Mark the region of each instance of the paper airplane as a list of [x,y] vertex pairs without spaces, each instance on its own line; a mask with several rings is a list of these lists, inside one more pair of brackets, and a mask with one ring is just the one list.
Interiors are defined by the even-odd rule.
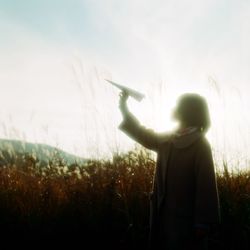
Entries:
[[110,80],[105,79],[106,81],[115,86],[121,90],[126,92],[128,95],[132,97],[138,101],[141,101],[145,96],[145,95],[137,91],[122,85],[114,82]]

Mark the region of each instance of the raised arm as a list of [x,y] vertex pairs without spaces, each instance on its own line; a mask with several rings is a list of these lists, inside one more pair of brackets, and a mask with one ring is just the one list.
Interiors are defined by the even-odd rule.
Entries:
[[141,125],[137,118],[130,112],[127,106],[127,101],[128,97],[127,93],[123,91],[122,93],[121,91],[120,98],[119,107],[121,111],[123,118],[123,122],[119,125],[119,129],[126,133],[128,136],[145,147],[152,150],[157,151],[159,147],[159,146],[163,141],[167,139],[167,134],[165,133],[158,133],[154,132],[154,130],[147,128]]

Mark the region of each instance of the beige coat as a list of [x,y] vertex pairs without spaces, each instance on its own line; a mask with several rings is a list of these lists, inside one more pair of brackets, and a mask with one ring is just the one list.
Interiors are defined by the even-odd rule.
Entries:
[[152,248],[157,249],[161,247],[170,249],[188,249],[188,245],[192,237],[193,230],[195,224],[207,224],[211,225],[220,223],[220,215],[218,194],[215,174],[210,144],[201,132],[197,132],[179,137],[166,133],[156,133],[152,130],[140,125],[139,121],[129,112],[118,127],[130,137],[147,148],[157,152],[157,161],[152,194],[150,200],[150,243]]

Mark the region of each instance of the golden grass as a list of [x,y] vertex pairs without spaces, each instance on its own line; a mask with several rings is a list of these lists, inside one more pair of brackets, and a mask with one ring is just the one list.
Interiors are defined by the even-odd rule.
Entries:
[[[19,155],[11,162],[0,167],[0,210],[1,230],[7,233],[44,239],[57,237],[62,240],[66,233],[68,238],[77,237],[88,242],[94,236],[102,240],[102,244],[107,243],[111,247],[118,249],[128,249],[132,247],[145,248],[147,244],[149,205],[149,193],[151,189],[155,165],[154,157],[150,152],[141,148],[137,148],[124,154],[114,154],[112,159],[102,160],[90,160],[83,166],[74,165],[66,166],[59,162],[49,167],[38,168],[37,163],[32,157]],[[248,249],[250,236],[250,172],[230,173],[226,167],[224,173],[217,176],[222,215],[222,224],[219,230],[211,239],[211,249]]]

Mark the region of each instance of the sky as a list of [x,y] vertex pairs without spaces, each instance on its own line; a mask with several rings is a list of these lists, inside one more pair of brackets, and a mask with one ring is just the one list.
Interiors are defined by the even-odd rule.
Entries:
[[19,139],[50,144],[84,157],[89,157],[109,155],[116,150],[127,150],[135,144],[117,128],[122,119],[118,108],[119,92],[103,80],[107,78],[136,89],[144,93],[147,97],[140,103],[129,99],[129,108],[144,125],[158,131],[170,130],[176,126],[170,118],[171,112],[179,95],[186,92],[196,92],[207,98],[213,124],[207,135],[213,147],[215,157],[222,157],[233,165],[240,161],[246,166],[250,153],[250,127],[249,108],[250,74],[249,68],[250,54],[250,2],[245,0],[238,1],[228,0],[181,0],[129,0],[125,1],[105,0],[28,0],[24,1],[12,0],[0,0],[0,91],[0,137],[4,138]]

